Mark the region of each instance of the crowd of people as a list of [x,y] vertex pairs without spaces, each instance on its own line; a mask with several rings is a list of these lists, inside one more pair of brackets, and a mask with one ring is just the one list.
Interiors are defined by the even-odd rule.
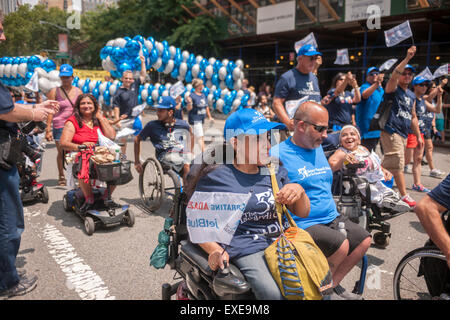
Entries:
[[[371,201],[399,212],[411,211],[417,203],[407,194],[404,173],[405,168],[412,160],[414,179],[413,189],[422,192],[430,191],[421,184],[421,163],[425,152],[433,176],[441,178],[445,175],[434,167],[431,135],[439,132],[437,115],[442,113],[442,97],[445,80],[437,84],[420,77],[413,77],[414,69],[409,63],[417,51],[414,46],[408,49],[406,57],[396,67],[383,89],[384,76],[375,66],[367,69],[366,82],[360,87],[353,73],[337,73],[330,89],[322,98],[316,71],[321,64],[321,54],[313,45],[303,45],[297,53],[297,66],[282,75],[272,91],[270,85],[262,84],[257,92],[244,78],[242,90],[250,96],[248,106],[231,114],[225,122],[223,147],[233,151],[232,161],[202,165],[199,170],[192,170],[194,143],[200,143],[199,153],[205,151],[203,127],[205,120],[214,121],[204,93],[202,80],[194,79],[192,85],[194,90],[186,100],[186,109],[182,110],[180,98],[162,97],[155,105],[157,120],[148,122],[134,137],[134,166],[139,174],[143,170],[140,158],[141,142],[149,138],[155,148],[155,154],[160,162],[172,166],[183,178],[187,193],[191,196],[196,192],[251,193],[238,227],[230,244],[226,246],[216,242],[206,242],[199,245],[207,252],[209,266],[213,270],[224,267],[224,261],[232,260],[240,269],[250,283],[257,299],[281,299],[282,295],[266,265],[263,252],[273,241],[279,227],[274,202],[286,205],[298,226],[308,232],[327,258],[333,279],[333,299],[361,299],[346,290],[339,284],[365,254],[371,243],[370,233],[338,212],[332,193],[333,171],[339,170],[347,164],[363,160],[367,165],[358,173],[376,185],[378,192],[373,194]],[[23,209],[18,189],[19,178],[15,165],[7,169],[4,142],[15,136],[18,122],[43,121],[47,123],[45,138],[56,143],[57,151],[58,185],[65,186],[66,182],[63,166],[63,151],[77,151],[80,145],[91,147],[99,143],[99,134],[122,143],[122,154],[126,154],[127,138],[116,138],[118,130],[134,127],[138,117],[132,110],[138,103],[139,86],[146,78],[145,60],[141,57],[141,73],[135,80],[131,71],[124,72],[111,106],[101,106],[93,95],[84,93],[73,85],[73,67],[67,64],[60,65],[61,86],[52,90],[43,97],[38,95],[27,100],[20,91],[9,91],[0,81],[0,134],[2,146],[0,164],[0,295],[6,298],[27,293],[36,287],[37,277],[16,269],[15,263],[24,226]],[[435,242],[444,253],[450,266],[450,240],[437,217],[445,208],[449,209],[450,183],[448,177],[417,206],[419,217]],[[382,131],[370,131],[370,122],[382,101],[392,101],[389,117]],[[80,168],[78,184],[86,200],[81,210],[88,210],[94,201],[88,173]],[[330,159],[325,156],[322,144],[331,131],[339,132],[339,148]],[[277,165],[276,177],[281,190],[274,195],[270,176],[262,169],[274,160]],[[268,138],[272,130],[280,130],[280,143],[276,144]],[[399,194],[384,185],[393,175]],[[6,40],[0,19],[0,41]],[[379,145],[383,156],[376,155]],[[339,229],[345,224],[345,234]],[[182,120],[186,111],[188,121]],[[176,134],[177,130],[188,134]]]

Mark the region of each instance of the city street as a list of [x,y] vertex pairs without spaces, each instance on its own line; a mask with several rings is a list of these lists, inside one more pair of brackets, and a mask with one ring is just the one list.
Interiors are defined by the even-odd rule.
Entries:
[[[131,227],[124,225],[112,228],[96,230],[92,236],[88,236],[84,230],[83,221],[74,213],[64,211],[62,199],[67,189],[57,185],[56,150],[54,143],[47,143],[43,161],[43,169],[38,181],[45,184],[49,190],[50,200],[47,204],[37,203],[24,206],[25,228],[17,261],[17,267],[26,269],[27,273],[37,275],[39,279],[35,290],[24,296],[11,298],[11,300],[80,300],[90,299],[155,300],[161,298],[161,285],[166,282],[174,283],[175,272],[168,268],[157,270],[149,265],[150,256],[157,244],[158,233],[162,230],[164,221],[168,215],[170,199],[166,200],[158,212],[150,213],[142,209],[138,186],[138,175],[133,166],[133,179],[130,183],[118,187],[112,197],[118,203],[129,204],[136,217],[135,225]],[[378,300],[393,299],[392,284],[393,273],[400,259],[408,252],[425,244],[427,236],[414,213],[406,213],[390,220],[392,236],[389,246],[385,249],[371,247],[367,253],[369,264],[364,298],[368,300]],[[446,172],[450,170],[450,149],[436,147],[434,156],[436,167]],[[359,275],[360,270],[357,266],[343,282],[344,287],[351,291]],[[441,181],[428,176],[428,167],[424,167],[422,181],[425,186],[431,189]],[[155,153],[150,141],[145,141],[141,147],[143,159]],[[408,190],[414,199],[419,200],[424,196],[411,190],[412,182],[412,174],[405,174]],[[216,120],[210,130],[222,132],[224,120]],[[127,149],[127,157],[134,161],[133,144],[130,137]],[[149,111],[143,119],[144,124],[157,116]]]

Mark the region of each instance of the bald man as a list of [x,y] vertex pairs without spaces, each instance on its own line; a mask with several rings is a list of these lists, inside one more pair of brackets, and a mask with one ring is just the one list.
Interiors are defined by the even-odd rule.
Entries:
[[[328,122],[328,113],[326,109],[316,102],[308,101],[300,105],[294,116],[294,135],[271,149],[271,155],[279,158],[288,171],[289,179],[293,182],[299,183],[304,189],[311,203],[311,210],[308,218],[293,217],[299,227],[305,230],[310,234],[327,258],[333,277],[335,295],[342,299],[354,300],[362,298],[347,291],[338,284],[362,258],[371,244],[371,236],[366,230],[338,213],[336,207],[331,190],[333,175],[332,171],[324,154],[321,144],[327,136]],[[342,221],[345,225],[346,235],[339,231],[338,226]]]

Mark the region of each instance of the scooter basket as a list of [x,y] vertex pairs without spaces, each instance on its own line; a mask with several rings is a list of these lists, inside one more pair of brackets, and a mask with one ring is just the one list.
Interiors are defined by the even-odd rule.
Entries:
[[[115,162],[102,164],[98,164],[92,161],[91,162],[91,168],[94,174],[93,174],[97,180],[105,182],[115,182],[119,180],[121,176],[121,169],[122,163],[120,162]],[[95,178],[93,177],[91,176],[91,178]]]
[[118,185],[122,185],[127,183],[131,181],[133,178],[131,171],[131,162],[128,160],[122,160],[120,168],[120,178],[116,181],[111,184]]

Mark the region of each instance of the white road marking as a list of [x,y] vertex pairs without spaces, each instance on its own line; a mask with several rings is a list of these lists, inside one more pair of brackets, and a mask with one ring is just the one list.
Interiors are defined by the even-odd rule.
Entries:
[[109,295],[109,291],[102,279],[86,264],[82,258],[78,256],[74,248],[64,236],[56,227],[49,224],[46,224],[43,231],[44,239],[47,243],[50,253],[67,277],[66,286],[70,289],[76,291],[82,300],[114,300],[115,297]]

